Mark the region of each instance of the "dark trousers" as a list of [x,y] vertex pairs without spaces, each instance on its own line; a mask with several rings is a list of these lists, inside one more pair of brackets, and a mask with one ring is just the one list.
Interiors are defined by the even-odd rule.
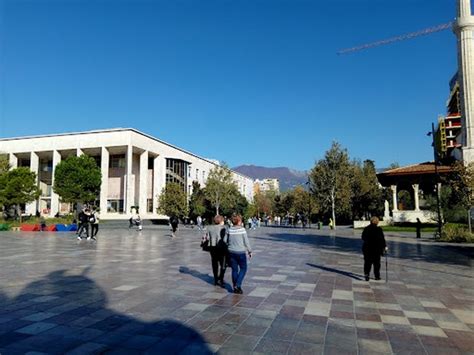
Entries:
[[85,230],[86,234],[86,237],[89,237],[89,224],[87,223],[82,223],[79,228],[78,233],[79,237],[83,238],[82,237],[82,235]]
[[370,274],[371,268],[373,263],[374,269],[374,274],[375,278],[380,278],[380,277],[381,255],[375,254],[364,254],[364,272],[365,276],[369,276]]
[[245,253],[230,253],[230,265],[232,269],[232,279],[234,287],[241,287],[244,278],[247,270],[247,258]]
[[212,269],[213,270],[214,282],[216,283],[219,281],[223,282],[224,280],[224,276],[226,269],[225,261],[225,257],[222,253],[217,250],[215,250],[211,249],[210,253],[211,257]]
[[99,224],[92,224],[91,227],[91,236],[94,237],[97,235],[99,228]]

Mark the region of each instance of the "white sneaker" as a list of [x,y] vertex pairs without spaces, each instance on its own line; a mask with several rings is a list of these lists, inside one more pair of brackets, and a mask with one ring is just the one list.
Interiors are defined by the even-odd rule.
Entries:
[[87,237],[87,240],[90,240],[91,238],[92,237]]
[[83,239],[79,236],[76,238],[79,240]]

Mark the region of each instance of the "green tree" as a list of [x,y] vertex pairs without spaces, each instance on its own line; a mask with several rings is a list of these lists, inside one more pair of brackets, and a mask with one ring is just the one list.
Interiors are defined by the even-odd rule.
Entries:
[[4,154],[0,154],[0,175],[7,172],[10,168],[9,162],[8,155]]
[[347,150],[341,147],[340,143],[333,142],[331,148],[325,153],[325,157],[317,162],[310,173],[310,180],[311,190],[314,194],[315,198],[323,212],[330,213],[333,221],[334,228],[336,228],[336,215],[347,215],[351,209],[351,167]]
[[[473,206],[474,180],[474,164],[472,163],[466,166],[459,162],[458,162],[453,165],[453,172],[443,177],[441,181],[440,200],[440,204],[443,218],[445,222],[467,222],[468,210]],[[427,198],[427,201],[432,211],[437,211],[436,199],[436,195]]]
[[352,163],[352,181],[351,179],[352,197],[351,203],[352,207],[352,218],[357,219],[363,216],[367,218],[381,213],[383,206],[382,190],[377,179],[375,165],[372,160],[365,160],[362,165],[359,160]]
[[201,188],[199,182],[193,180],[192,187],[192,193],[190,197],[189,204],[189,214],[192,219],[194,219],[198,216],[202,216],[206,214],[206,202],[204,192]]
[[91,157],[86,155],[82,155],[78,157],[71,156],[61,162],[56,166],[54,176],[54,184],[53,189],[60,197],[62,201],[75,204],[80,203],[86,203],[95,201],[100,192],[101,181],[102,177],[101,170],[97,165],[95,160]]
[[241,215],[245,215],[245,213],[248,209],[249,204],[246,198],[240,193],[235,185],[229,189],[228,195],[229,193],[228,203],[222,205],[220,213],[225,216],[231,216],[234,212]]
[[254,202],[256,209],[256,214],[259,215],[263,213],[263,214],[268,215],[272,215],[275,208],[275,198],[276,194],[275,191],[257,191],[254,195]]
[[18,215],[20,216],[20,223],[21,221],[21,216],[20,205],[29,203],[34,201],[42,194],[36,182],[36,174],[25,167],[15,168],[0,175],[0,203],[6,207],[16,206]]
[[176,216],[179,218],[185,217],[188,213],[188,208],[187,197],[181,185],[177,183],[167,183],[165,187],[159,197],[159,204],[158,211],[170,217],[172,216]]
[[237,190],[235,183],[233,180],[231,171],[225,166],[217,166],[210,171],[204,190],[204,193],[207,199],[215,209],[218,216],[221,207],[226,209],[235,205],[236,201],[235,199],[237,195],[235,193]]
[[293,197],[293,203],[291,207],[290,212],[295,215],[296,213],[300,213],[308,210],[308,204],[307,191],[301,186],[296,186],[291,193],[292,193]]

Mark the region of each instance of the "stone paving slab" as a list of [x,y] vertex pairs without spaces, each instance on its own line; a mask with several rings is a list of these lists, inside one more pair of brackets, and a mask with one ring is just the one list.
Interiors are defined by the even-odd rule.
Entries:
[[[243,287],[244,295],[230,293],[230,270],[226,273],[227,288],[214,287],[211,275],[210,256],[199,248],[200,236],[197,229],[181,228],[177,238],[171,239],[167,227],[147,226],[142,232],[126,229],[101,229],[98,241],[77,241],[72,233],[1,233],[0,270],[0,354],[43,353],[52,354],[120,353],[243,354],[467,354],[474,353],[474,279],[472,264],[473,248],[454,246],[396,236],[387,236],[390,251],[388,281],[363,281],[360,233],[346,229],[340,231],[263,228],[248,232],[254,251]],[[381,272],[385,277],[385,264]]]

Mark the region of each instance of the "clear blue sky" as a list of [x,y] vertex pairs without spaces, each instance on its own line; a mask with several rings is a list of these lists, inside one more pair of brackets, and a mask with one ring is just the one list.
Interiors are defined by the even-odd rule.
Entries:
[[250,164],[308,169],[319,159],[335,139],[348,149],[352,158],[374,159],[378,168],[394,163],[407,164],[432,159],[430,138],[425,135],[439,114],[443,114],[449,90],[448,82],[456,70],[456,42],[451,30],[346,56],[336,56],[337,50],[451,21],[455,16],[455,0],[135,0],[0,0],[0,137],[4,137],[122,127],[133,127],[202,156],[226,161],[229,165]]

